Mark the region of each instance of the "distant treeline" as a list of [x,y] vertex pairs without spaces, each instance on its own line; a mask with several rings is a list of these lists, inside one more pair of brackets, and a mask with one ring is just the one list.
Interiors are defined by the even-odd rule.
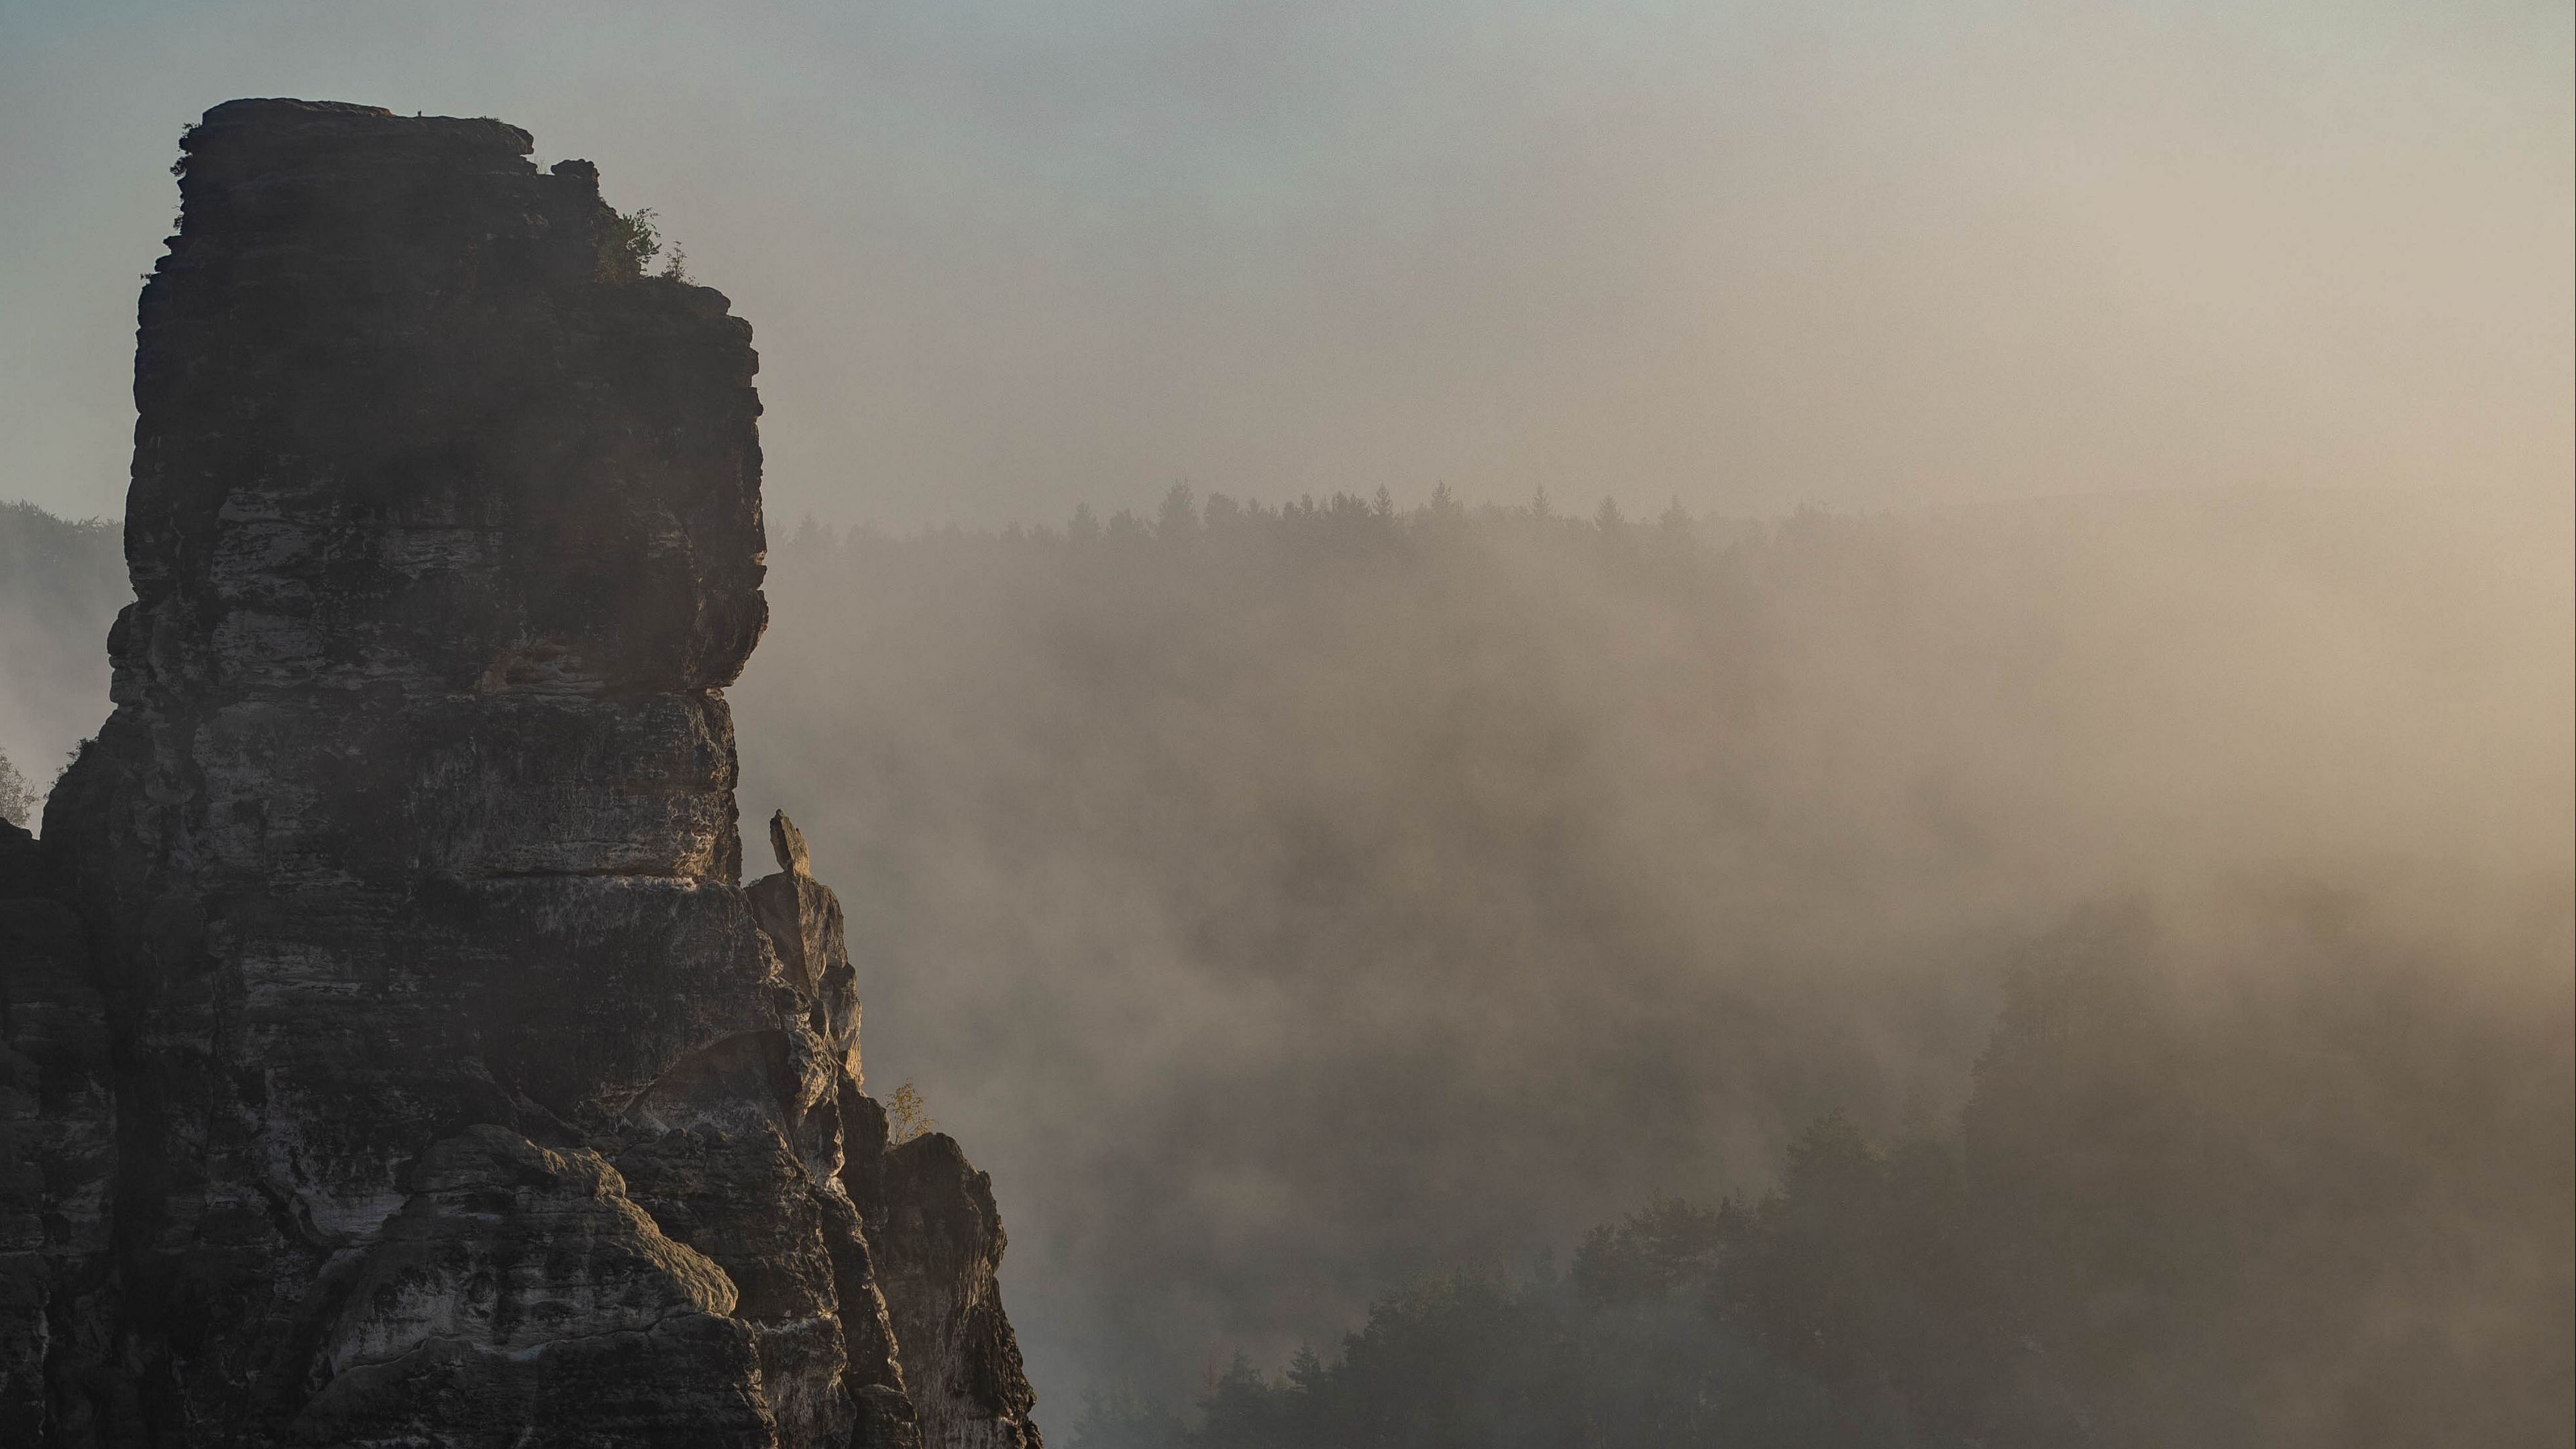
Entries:
[[2563,1446],[2576,1426],[2576,1280],[2571,1280],[2571,1152],[2576,1116],[2563,1021],[2460,1002],[2455,975],[2345,934],[2343,902],[2274,901],[2279,973],[2223,1002],[2175,992],[2150,919],[2136,907],[2087,911],[2025,952],[2007,976],[2006,1006],[1955,1134],[1875,1144],[1839,1112],[1814,1123],[1789,1146],[1775,1190],[1705,1205],[1666,1196],[1584,1238],[1567,1271],[1428,1275],[1378,1300],[1330,1361],[1305,1348],[1275,1377],[1239,1355],[1183,1418],[1133,1389],[1089,1395],[1070,1449],[1503,1449],[2159,1446]]
[[1740,542],[1756,543],[1802,529],[1832,528],[1855,521],[1847,516],[1810,508],[1775,520],[1694,514],[1674,499],[1649,517],[1634,517],[1607,495],[1591,508],[1567,511],[1542,488],[1523,504],[1465,503],[1443,482],[1416,506],[1400,506],[1385,487],[1368,496],[1345,492],[1300,496],[1273,504],[1212,490],[1203,496],[1187,484],[1172,484],[1158,507],[1144,512],[1121,507],[1104,518],[1086,502],[1060,527],[1014,523],[997,528],[941,527],[910,535],[885,534],[869,524],[838,531],[806,516],[778,542],[785,552],[811,557],[819,549],[920,554],[960,549],[1054,549],[1075,556],[1115,555],[1122,547],[1187,544],[1219,554],[1289,550],[1307,557],[1344,550],[1476,540],[1489,545],[1506,536],[1524,541],[1592,539],[1707,554]]
[[42,796],[74,742],[96,729],[108,710],[106,636],[116,612],[129,597],[118,525],[105,520],[65,521],[25,502],[0,503],[0,817],[31,826]]
[[[1465,504],[1442,482],[1418,506],[1401,508],[1383,486],[1370,496],[1338,491],[1319,499],[1310,493],[1274,505],[1213,490],[1202,499],[1189,484],[1172,484],[1150,517],[1122,507],[1104,521],[1087,503],[1079,505],[1063,529],[1014,524],[991,530],[940,528],[927,536],[952,540],[977,537],[1006,541],[1177,540],[1243,528],[1304,529],[1328,536],[1352,537],[1366,531],[1410,531],[1473,520],[1488,525],[1514,523],[1581,529],[1616,535],[1652,528],[1670,537],[1698,535],[1727,539],[1760,528],[1760,520],[1696,517],[1674,498],[1650,521],[1631,519],[1614,497],[1605,496],[1591,510],[1567,514],[1543,487],[1524,504]],[[881,537],[873,528],[864,526],[847,536],[852,543]],[[797,532],[809,544],[819,525],[808,518]],[[1832,517],[1811,509],[1800,517]]]

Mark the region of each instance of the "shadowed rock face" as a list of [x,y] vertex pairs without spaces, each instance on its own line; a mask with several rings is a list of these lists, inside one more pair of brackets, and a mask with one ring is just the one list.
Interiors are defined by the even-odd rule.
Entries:
[[110,1226],[109,1201],[115,1158],[109,1038],[104,1003],[93,981],[87,932],[75,912],[60,899],[39,843],[15,826],[0,820],[0,1444],[37,1444],[53,1419],[48,1369],[95,1357]]
[[952,1137],[934,1132],[889,1145],[885,1114],[873,1101],[859,1096],[845,1108],[847,1149],[841,1176],[859,1208],[870,1240],[880,1245],[876,1274],[898,1340],[907,1346],[908,1384],[926,1449],[1039,1449],[1039,1437],[1028,1417],[1032,1402],[1016,1338],[1000,1302],[997,1272],[1006,1241],[987,1175],[973,1169]]
[[[740,889],[729,684],[765,624],[751,332],[715,291],[634,273],[586,162],[539,171],[514,127],[288,100],[221,105],[182,144],[183,221],[140,304],[137,446],[125,537],[137,597],[112,632],[116,711],[49,801],[43,844],[0,845],[1,1128],[14,1152],[0,1185],[0,1417],[0,1438],[74,1444],[905,1445],[920,1435],[905,1375],[944,1385],[969,1375],[946,1328],[898,1341],[873,1266],[894,1245],[872,1241],[843,1180],[848,1125],[873,1110],[859,1088],[857,987],[833,894],[810,877],[792,824],[773,823],[781,873]],[[921,1231],[1001,1244],[987,1191],[971,1171],[928,1190]],[[1014,1352],[1007,1440],[1035,1444]]]

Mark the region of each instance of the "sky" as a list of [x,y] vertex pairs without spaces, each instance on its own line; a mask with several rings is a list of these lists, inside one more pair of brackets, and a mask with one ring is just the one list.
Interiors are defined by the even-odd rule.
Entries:
[[181,127],[222,99],[282,94],[510,120],[536,136],[536,160],[593,159],[613,204],[654,208],[697,279],[726,291],[758,331],[771,516],[909,528],[1062,520],[1077,505],[1147,508],[1172,482],[1269,498],[1343,490],[1517,501],[1543,486],[1559,501],[1748,514],[2243,483],[2567,487],[2576,422],[2576,115],[2565,4],[1536,4],[1524,0],[1220,5],[1174,0],[729,5],[0,2],[0,431],[9,441],[0,491],[73,516],[119,513],[130,440],[131,309],[176,205],[168,168]]

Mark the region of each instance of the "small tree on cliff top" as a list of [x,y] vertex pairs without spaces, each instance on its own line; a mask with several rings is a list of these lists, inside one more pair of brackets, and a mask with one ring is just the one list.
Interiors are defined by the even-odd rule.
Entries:
[[658,224],[658,214],[653,208],[643,208],[634,212],[619,214],[603,234],[599,243],[598,274],[600,280],[614,282],[632,281],[643,276],[647,267],[664,250]]
[[907,1080],[891,1093],[885,1104],[889,1145],[900,1145],[923,1135],[937,1126],[936,1120],[927,1114],[923,1098],[911,1081]]

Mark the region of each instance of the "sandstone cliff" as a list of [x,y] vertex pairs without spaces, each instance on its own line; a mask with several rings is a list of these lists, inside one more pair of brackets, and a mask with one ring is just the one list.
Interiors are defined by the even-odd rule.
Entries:
[[137,597],[112,632],[115,712],[48,802],[43,838],[0,845],[0,1441],[61,1444],[1033,1446],[1028,1391],[992,1277],[1004,1243],[988,1185],[943,1137],[892,1148],[858,1075],[858,987],[833,894],[813,879],[791,824],[772,823],[779,873],[741,887],[732,726],[723,696],[765,625],[754,351],[721,294],[634,271],[587,163],[532,166],[530,137],[507,125],[284,100],[220,105],[182,142],[182,224],[141,299],[127,556]]

